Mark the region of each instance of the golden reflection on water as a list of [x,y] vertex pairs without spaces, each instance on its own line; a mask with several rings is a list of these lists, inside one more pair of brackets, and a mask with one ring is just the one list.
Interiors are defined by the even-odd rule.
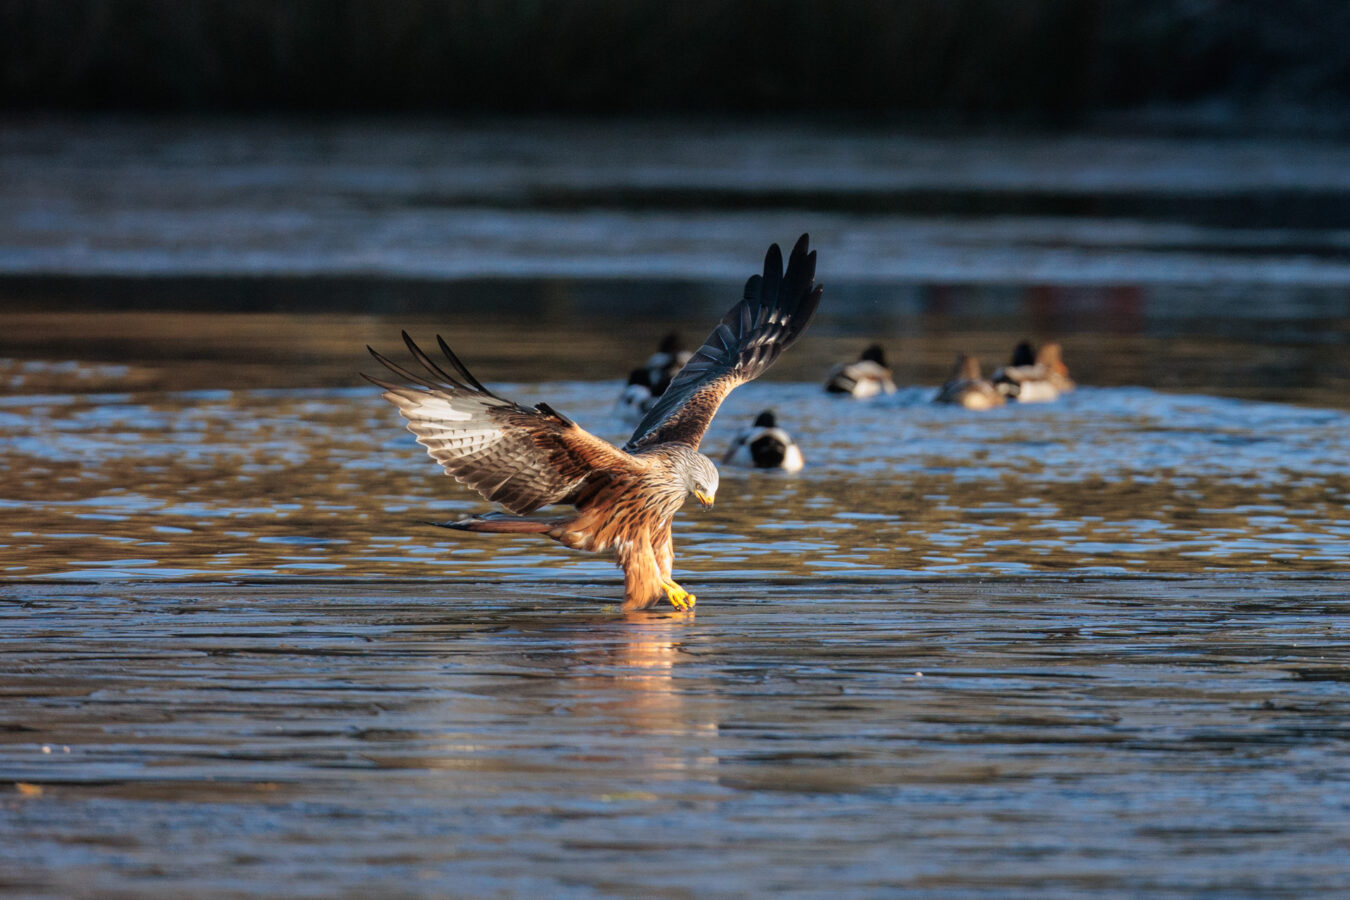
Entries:
[[706,769],[716,764],[716,757],[699,752],[699,739],[716,737],[717,721],[692,702],[689,690],[676,686],[683,655],[682,640],[696,621],[694,613],[670,613],[654,617],[649,613],[628,613],[618,622],[622,627],[605,629],[606,645],[594,654],[583,654],[582,666],[597,668],[603,674],[581,674],[571,682],[580,689],[575,700],[569,704],[569,714],[591,721],[609,722],[619,735],[647,735],[653,739],[642,742],[643,758],[637,762],[645,770],[686,771]]
[[[394,744],[409,737],[395,731],[363,756],[380,768],[442,770],[458,783],[459,773],[516,772],[539,767],[565,776],[575,766],[611,766],[617,771],[690,776],[716,768],[717,758],[705,750],[718,735],[718,723],[711,709],[689,685],[708,677],[700,666],[690,666],[697,674],[681,671],[688,659],[682,642],[698,633],[693,614],[659,611],[638,614],[610,612],[553,622],[546,617],[508,629],[505,637],[496,628],[472,639],[444,640],[433,628],[422,637],[426,647],[446,664],[421,673],[413,682],[427,696],[410,711],[420,733],[414,749],[397,749]],[[539,719],[539,729],[514,730],[505,738],[491,726],[476,732],[463,730],[464,721],[520,723]],[[501,655],[499,642],[515,638],[515,655]],[[537,731],[551,735],[541,747],[530,735]],[[628,792],[622,797],[603,795],[604,801],[641,799]],[[585,785],[568,790],[593,791]]]
[[[932,406],[930,388],[905,387],[896,396],[862,404],[828,397],[814,384],[762,380],[732,393],[703,447],[714,457],[758,410],[772,406],[803,448],[808,467],[797,476],[724,469],[718,506],[709,512],[686,508],[676,524],[677,574],[697,594],[700,579],[885,578],[930,574],[1117,573],[1235,571],[1326,571],[1350,566],[1350,416],[1340,411],[1129,388],[1085,388],[1056,403],[975,413]],[[274,385],[264,389],[176,390],[171,371],[156,363],[4,361],[12,392],[0,400],[0,577],[242,579],[261,577],[564,579],[611,591],[618,572],[608,560],[572,553],[543,540],[453,534],[424,524],[488,506],[439,473],[372,388],[290,388],[291,366],[260,355],[240,374],[198,360],[185,383],[200,383],[206,375]],[[602,436],[621,442],[628,430],[611,415],[618,380],[496,386],[525,403],[545,399]],[[363,362],[335,363],[335,348],[383,330],[363,317],[329,317],[298,349],[351,376]],[[138,315],[108,317],[110,339],[145,349],[164,339]],[[226,335],[206,349],[224,353],[227,339],[264,339],[218,317]],[[289,340],[299,325],[262,316]]]

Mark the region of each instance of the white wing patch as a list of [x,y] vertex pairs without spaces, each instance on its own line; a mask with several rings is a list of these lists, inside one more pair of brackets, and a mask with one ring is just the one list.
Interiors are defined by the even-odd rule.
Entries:
[[474,417],[469,410],[456,409],[448,399],[432,395],[425,395],[419,402],[405,409],[405,415],[412,421],[426,420],[431,422],[462,421],[469,421]]

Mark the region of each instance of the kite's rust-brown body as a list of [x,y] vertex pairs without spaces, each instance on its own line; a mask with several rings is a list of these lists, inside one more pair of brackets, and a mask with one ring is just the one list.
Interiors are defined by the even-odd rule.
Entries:
[[[690,493],[710,506],[719,483],[715,466],[696,449],[711,419],[730,389],[759,375],[798,337],[815,311],[822,290],[814,284],[815,257],[804,234],[794,248],[785,273],[777,244],[766,255],[764,273],[748,280],[744,299],[732,308],[639,424],[623,450],[595,437],[543,403],[530,410],[489,392],[468,371],[441,338],[437,340],[454,374],[445,371],[404,334],[405,343],[427,374],[414,374],[370,350],[385,367],[415,386],[399,385],[365,376],[380,387],[408,421],[408,428],[448,473],[513,514],[490,513],[445,524],[448,528],[489,533],[543,534],[579,551],[612,552],[625,574],[625,609],[645,609],[666,598],[679,609],[691,608],[695,598],[673,581],[672,519]],[[527,515],[553,503],[573,506],[575,514],[545,517]]]

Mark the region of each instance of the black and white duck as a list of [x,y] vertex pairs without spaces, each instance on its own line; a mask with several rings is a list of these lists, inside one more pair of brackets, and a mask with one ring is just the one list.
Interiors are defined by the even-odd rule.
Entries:
[[646,361],[645,366],[650,378],[650,385],[654,398],[662,395],[674,377],[692,357],[692,353],[684,348],[682,340],[677,332],[669,332],[661,341],[656,352]]
[[847,394],[859,399],[895,392],[896,386],[892,378],[891,370],[887,367],[883,348],[878,344],[872,344],[865,349],[857,361],[837,365],[830,371],[825,384],[825,390],[830,393]]
[[1048,402],[1057,399],[1060,394],[1071,391],[1076,387],[1062,358],[1061,346],[1057,343],[1046,343],[1036,350],[1028,341],[1017,344],[1010,365],[996,370],[991,378],[997,389],[1010,398],[1022,403]]
[[742,431],[722,458],[721,464],[763,469],[781,469],[788,472],[797,472],[804,466],[804,460],[799,448],[786,431],[777,425],[773,411],[765,410],[758,415],[751,427]]
[[664,392],[674,377],[691,357],[691,353],[683,348],[681,340],[677,333],[671,332],[662,339],[656,352],[649,357],[642,367],[632,370],[622,392],[613,407],[613,415],[627,423],[636,425]]

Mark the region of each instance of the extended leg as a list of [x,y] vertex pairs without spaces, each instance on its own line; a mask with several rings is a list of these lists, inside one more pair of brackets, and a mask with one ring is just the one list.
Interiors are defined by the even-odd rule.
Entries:
[[653,548],[647,539],[618,548],[618,560],[625,573],[625,600],[623,606],[625,611],[651,608],[661,601],[663,595],[677,610],[687,610],[693,606],[694,597],[664,574]]
[[664,582],[650,544],[644,540],[616,547],[618,561],[625,574],[625,598],[622,608],[626,611],[648,609],[660,602],[666,592]]
[[692,609],[696,602],[696,597],[681,587],[672,577],[673,559],[673,545],[671,524],[667,523],[664,527],[658,530],[653,541],[654,552],[661,575],[663,585],[667,597],[676,609],[685,610]]
[[670,580],[672,576],[673,560],[672,524],[668,523],[662,528],[658,529],[654,536],[653,545],[654,554],[663,579]]

